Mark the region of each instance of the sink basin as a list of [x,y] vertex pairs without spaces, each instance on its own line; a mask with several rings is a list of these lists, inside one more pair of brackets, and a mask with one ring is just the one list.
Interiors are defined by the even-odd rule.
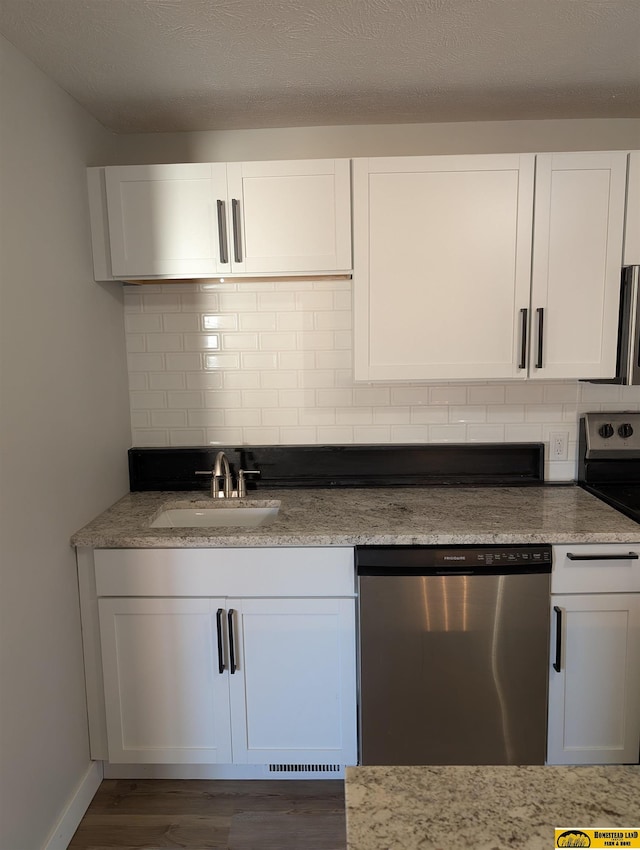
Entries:
[[196,503],[191,502],[166,504],[150,523],[151,528],[255,528],[272,522],[277,516],[280,502],[272,501],[250,502],[246,501],[234,504]]

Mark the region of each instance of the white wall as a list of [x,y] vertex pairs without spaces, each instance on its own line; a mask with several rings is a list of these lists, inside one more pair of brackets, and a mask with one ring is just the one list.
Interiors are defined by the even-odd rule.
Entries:
[[342,126],[199,132],[167,134],[120,136],[113,161],[93,161],[94,165],[174,162],[229,161],[401,155],[476,153],[636,149],[640,147],[640,119],[598,119],[482,122],[430,124]]
[[109,158],[113,138],[4,39],[0,39],[2,90],[0,224],[1,253],[0,352],[1,381],[0,440],[1,482],[0,505],[2,573],[1,593],[0,846],[5,850],[37,850],[43,846],[89,767],[89,758],[75,561],[69,535],[128,490],[126,453],[130,440],[121,285],[96,285],[92,278],[85,173],[86,161]]

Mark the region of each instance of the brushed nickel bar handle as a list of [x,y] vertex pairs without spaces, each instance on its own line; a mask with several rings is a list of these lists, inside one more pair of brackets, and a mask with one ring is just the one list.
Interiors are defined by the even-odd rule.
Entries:
[[234,258],[237,263],[242,262],[242,251],[240,225],[239,206],[239,201],[236,199],[232,199],[232,221],[233,229],[234,251]]
[[228,255],[228,248],[227,229],[225,209],[225,202],[221,200],[217,200],[218,229],[219,241],[219,246],[220,260],[221,264],[228,264],[229,260]]

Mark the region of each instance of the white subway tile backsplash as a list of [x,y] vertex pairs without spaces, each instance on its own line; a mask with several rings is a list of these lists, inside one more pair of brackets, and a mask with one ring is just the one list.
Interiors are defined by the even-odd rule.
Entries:
[[316,366],[316,353],[312,351],[296,351],[292,352],[282,352],[278,353],[277,362],[281,369],[304,371],[314,370]]
[[146,291],[143,294],[143,311],[146,313],[159,313],[180,312],[180,295],[169,291],[152,292]]
[[262,424],[261,409],[252,409],[244,408],[242,409],[226,409],[224,412],[225,424],[231,426],[258,426]]
[[353,391],[349,389],[318,389],[316,392],[316,404],[321,407],[348,407],[352,405],[353,395]]
[[526,382],[515,382],[511,384],[507,384],[505,390],[505,401],[507,405],[518,404],[529,404],[542,403],[544,400],[544,385],[536,382]]
[[148,374],[149,384],[149,388],[153,390],[179,390],[185,388],[185,374],[178,372],[156,372]]
[[505,426],[496,424],[489,425],[487,424],[469,424],[467,427],[467,440],[470,442],[477,442],[496,443],[505,441]]
[[[162,316],[163,328],[164,332],[184,333],[200,331],[200,316],[195,313],[170,313]],[[147,318],[155,318],[153,315]]]
[[226,351],[255,351],[259,349],[258,340],[258,333],[224,333],[222,336],[222,348]]
[[125,316],[125,328],[127,335],[139,333],[142,334],[147,333],[160,332],[163,328],[163,320],[162,315],[150,314],[127,313]]
[[162,371],[164,367],[164,360],[162,355],[158,354],[140,354],[137,353],[128,355],[128,368],[130,372],[141,372]]
[[[203,362],[200,354],[194,353],[170,353],[165,356],[167,371],[197,372],[202,370]],[[161,371],[157,367],[154,371]]]
[[466,405],[462,406],[454,405],[449,406],[449,423],[481,423],[486,421],[487,415],[486,407],[481,405]]
[[310,312],[298,312],[287,312],[278,314],[276,324],[278,331],[309,331],[314,329],[314,314]]
[[274,408],[278,406],[278,391],[275,389],[267,389],[251,390],[248,389],[241,392],[242,402],[243,407],[270,408]]
[[441,443],[442,442],[466,442],[466,426],[459,424],[450,424],[448,425],[429,425],[429,437],[431,442]]
[[262,410],[262,421],[265,426],[298,426],[298,408],[283,408],[277,407],[275,408],[266,408]]
[[219,294],[219,304],[221,312],[255,312],[257,308],[257,297],[255,293],[243,291],[245,292],[224,292]]
[[225,411],[213,409],[195,409],[187,411],[188,417],[187,424],[192,427],[210,428],[225,425]]
[[162,409],[166,408],[166,396],[164,392],[140,391],[130,393],[130,401],[132,410],[145,409]]
[[429,399],[430,404],[435,405],[443,404],[448,405],[465,405],[467,401],[467,386],[446,386],[434,386],[430,388]]
[[191,390],[206,389],[220,389],[223,385],[223,380],[227,374],[243,374],[241,373],[226,373],[211,371],[203,372],[188,372],[186,375],[186,387]]
[[174,409],[202,408],[204,395],[202,392],[194,391],[169,391],[167,394],[168,407]]
[[568,435],[568,461],[554,461],[547,453],[546,474],[550,480],[570,480],[575,474],[577,423],[582,412],[601,409],[640,409],[640,388],[562,381],[508,381],[473,383],[354,383],[352,369],[352,294],[350,281],[269,281],[256,283],[212,280],[198,284],[159,284],[148,287],[125,286],[124,297],[134,446],[349,443],[494,442],[543,442],[548,446],[551,433],[559,431]]
[[178,352],[183,350],[183,336],[180,334],[157,333],[147,335],[147,350],[150,352]]
[[367,425],[365,426],[354,426],[353,431],[353,438],[355,443],[374,444],[389,443],[391,438],[391,430],[390,426],[376,425]]
[[[207,334],[184,333],[183,338],[185,351],[218,351],[221,347],[221,341],[220,334],[215,333]],[[230,335],[224,334],[223,339]]]
[[[272,312],[262,312],[250,313],[239,313],[237,318],[239,327],[242,331],[275,331],[277,327],[276,313]],[[228,320],[234,316],[227,316]]]
[[240,362],[240,356],[235,353],[227,353],[223,354],[204,354],[204,368],[208,370],[225,369],[235,369],[239,368]]
[[128,353],[139,352],[145,352],[146,350],[144,334],[127,334],[126,339],[126,348]]
[[151,412],[151,423],[152,427],[169,428],[179,428],[187,425],[187,411],[183,410],[155,410]]
[[131,410],[131,424],[133,429],[137,429],[149,427],[150,423],[150,410]]
[[214,373],[220,378],[225,389],[258,389],[261,385],[261,380],[264,376],[260,371],[239,370],[237,371],[229,371],[222,373]]
[[296,388],[298,385],[298,372],[293,370],[287,371],[283,370],[263,372],[260,376],[260,385],[265,389],[273,389]]
[[205,429],[192,429],[169,430],[169,441],[170,445],[175,447],[186,446],[200,446],[204,444],[205,438]]
[[467,392],[467,400],[468,404],[473,405],[503,404],[505,400],[505,386],[498,384],[494,385],[481,385],[469,386]]
[[280,428],[280,442],[285,445],[303,445],[314,444],[318,442],[316,429],[312,427],[285,427]]
[[353,428],[348,426],[334,426],[319,426],[317,429],[317,436],[319,444],[331,444],[335,445],[344,444],[349,444],[354,442]]
[[[236,390],[219,390],[215,391],[204,391],[204,406],[208,408],[215,408],[221,410],[227,410],[231,408],[240,408],[242,405],[242,391]],[[196,404],[193,404],[189,407],[196,407]]]
[[241,355],[242,368],[258,370],[278,369],[278,355],[275,353],[252,352],[244,351]]
[[203,331],[236,330],[238,329],[239,316],[236,314],[208,314],[199,316],[201,320],[200,326]]
[[132,431],[132,437],[133,445],[139,447],[165,447],[169,445],[169,439],[167,431],[159,429],[134,429]]

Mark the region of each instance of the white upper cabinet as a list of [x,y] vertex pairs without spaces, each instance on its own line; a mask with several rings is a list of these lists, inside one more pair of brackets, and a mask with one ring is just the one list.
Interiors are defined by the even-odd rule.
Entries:
[[532,333],[530,377],[542,379],[557,378],[613,378],[616,372],[617,338],[624,220],[627,155],[623,152],[545,154],[536,156],[536,178],[532,280]]
[[356,380],[452,380],[613,378],[615,374],[624,219],[627,153],[598,153],[362,159],[354,161],[354,370]]
[[623,266],[640,265],[640,151],[632,151],[629,156],[627,196]]
[[534,155],[501,155],[354,159],[354,242],[355,378],[359,380],[472,379],[504,379],[527,375],[522,356],[529,301],[534,165]]
[[286,272],[300,274],[321,271],[349,271],[351,267],[351,236],[350,169],[348,160],[303,160],[284,162],[227,163],[227,175],[231,214],[232,251],[231,262],[233,271],[249,274]]
[[226,219],[218,219],[217,202],[226,202],[226,173],[224,164],[184,164],[116,167],[104,169],[110,241],[111,264],[113,276],[197,275],[218,273],[229,270],[230,266],[220,252],[221,236],[226,228]]
[[351,272],[350,160],[305,160],[284,162],[211,163],[93,168],[88,173],[95,273],[96,279],[185,278],[224,275],[330,274]]

